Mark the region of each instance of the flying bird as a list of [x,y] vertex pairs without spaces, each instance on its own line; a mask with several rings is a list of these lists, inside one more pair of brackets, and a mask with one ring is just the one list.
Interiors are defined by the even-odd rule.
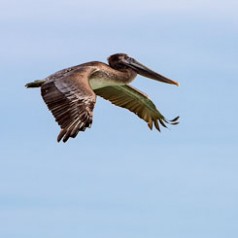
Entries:
[[61,130],[57,138],[58,143],[62,140],[65,142],[70,138],[75,138],[79,132],[91,127],[93,118],[93,111],[96,101],[96,97],[100,96],[115,105],[129,110],[145,121],[151,130],[154,124],[156,129],[160,131],[160,124],[164,127],[168,124],[177,125],[179,117],[169,121],[162,115],[147,95],[135,88],[129,85],[135,78],[139,74],[145,77],[158,81],[179,86],[179,83],[163,76],[151,70],[126,54],[122,53],[118,53],[110,56],[108,59],[108,64],[96,61],[88,62],[61,70],[49,76],[42,80],[37,80],[24,85],[28,88],[40,87],[42,96],[44,101],[60,126]]

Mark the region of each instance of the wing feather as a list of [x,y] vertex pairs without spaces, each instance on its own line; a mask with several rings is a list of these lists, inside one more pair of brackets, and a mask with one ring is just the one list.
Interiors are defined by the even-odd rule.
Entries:
[[65,143],[71,136],[72,138],[76,137],[79,131],[83,131],[92,124],[93,111],[96,100],[96,96],[90,86],[88,82],[88,78],[91,72],[92,71],[81,67],[81,69],[69,73],[63,76],[56,79],[46,81],[41,88],[41,93],[43,98],[49,109],[52,113],[61,128],[60,132],[57,139],[58,143],[62,138]]
[[160,125],[166,128],[166,123],[172,124],[174,125],[178,123],[179,116],[170,121],[165,118],[159,111],[154,104],[147,95],[141,92],[137,89],[129,85],[118,85],[116,86],[110,86],[102,88],[95,89],[94,92],[98,95],[109,101],[115,105],[129,110],[145,121],[147,122],[149,128],[152,129],[154,124],[156,129],[160,131]]

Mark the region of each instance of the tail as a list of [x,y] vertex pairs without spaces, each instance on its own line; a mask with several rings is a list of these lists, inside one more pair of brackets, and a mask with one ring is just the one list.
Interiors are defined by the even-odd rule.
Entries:
[[27,88],[35,88],[40,87],[44,84],[45,80],[35,80],[35,81],[28,83],[24,86]]

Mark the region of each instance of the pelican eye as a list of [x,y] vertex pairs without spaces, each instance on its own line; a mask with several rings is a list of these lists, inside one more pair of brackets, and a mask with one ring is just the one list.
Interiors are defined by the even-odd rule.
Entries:
[[132,58],[128,57],[128,63],[130,64],[135,62],[136,61]]

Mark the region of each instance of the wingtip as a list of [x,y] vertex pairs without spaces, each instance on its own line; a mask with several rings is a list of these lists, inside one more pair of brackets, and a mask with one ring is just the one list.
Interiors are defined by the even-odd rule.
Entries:
[[179,121],[180,117],[178,116],[176,117],[168,122],[170,122],[170,124],[175,125],[179,124]]
[[59,134],[57,138],[57,142],[59,143],[61,141],[65,134],[65,129],[62,129]]
[[[180,117],[179,116],[175,117],[175,118],[171,120],[166,120],[164,117],[163,119],[159,118],[158,120],[154,120],[153,122],[155,126],[156,129],[160,132],[161,132],[160,128],[160,124],[161,125],[166,128],[168,128],[166,124],[172,125],[176,125],[179,124],[179,121],[178,121]],[[152,129],[151,127],[150,129]]]

